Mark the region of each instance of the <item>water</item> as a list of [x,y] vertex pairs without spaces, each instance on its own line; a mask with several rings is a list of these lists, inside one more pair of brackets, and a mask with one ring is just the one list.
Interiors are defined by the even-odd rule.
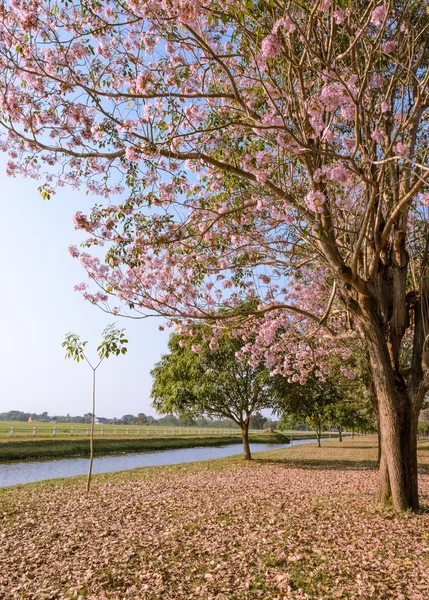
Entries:
[[[140,467],[169,465],[222,458],[233,455],[242,453],[242,444],[232,444],[228,446],[189,448],[105,456],[94,459],[93,468],[93,474],[127,470]],[[88,470],[88,458],[69,458],[54,460],[17,462],[6,464],[0,464],[0,487],[3,487],[57,478],[63,478],[86,474]],[[291,444],[261,444],[251,444],[251,452],[258,452],[292,447]],[[293,440],[293,446],[315,442],[315,439]]]

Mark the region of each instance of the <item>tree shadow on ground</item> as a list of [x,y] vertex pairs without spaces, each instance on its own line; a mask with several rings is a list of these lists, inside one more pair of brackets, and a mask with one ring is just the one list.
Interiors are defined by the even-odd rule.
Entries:
[[[273,464],[291,469],[315,470],[332,471],[339,471],[374,470],[378,470],[378,464],[376,460],[359,460],[355,461],[351,460],[331,459],[308,459],[302,458],[298,459],[290,458],[281,459],[265,458],[266,459],[253,458],[254,462],[260,464]],[[429,463],[420,463],[418,466],[419,474],[424,475],[429,475]]]
[[277,459],[267,458],[263,459],[255,458],[253,462],[260,464],[273,464],[287,468],[310,470],[339,471],[338,470],[378,470],[378,465],[376,460],[364,460],[356,461],[336,459],[332,459],[328,460],[324,459],[288,459]]
[[[372,444],[368,444],[366,445],[353,445],[353,449],[367,450],[376,449],[376,447]],[[342,450],[349,451],[351,450],[351,446],[343,446],[339,445],[338,447],[335,447],[335,450]],[[324,447],[322,442],[321,450],[322,448],[322,451]],[[332,449],[332,445],[328,447]]]

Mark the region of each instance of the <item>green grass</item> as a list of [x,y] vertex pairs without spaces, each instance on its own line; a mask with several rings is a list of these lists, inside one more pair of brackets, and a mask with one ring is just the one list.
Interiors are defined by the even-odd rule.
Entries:
[[[223,445],[241,443],[241,436],[192,436],[128,438],[124,437],[105,437],[96,439],[94,443],[95,454],[99,455],[160,450]],[[10,439],[0,441],[0,461],[12,461],[30,459],[76,456],[89,456],[89,442],[87,438],[83,439],[69,437],[60,439]],[[251,434],[249,439],[253,443],[288,443],[289,439],[281,433],[261,433],[255,435]]]
[[[97,424],[95,428],[95,437],[103,435],[107,437],[111,436],[148,437],[169,435],[218,436],[238,436],[241,432],[236,428],[225,429],[221,428],[166,426],[156,425],[105,425]],[[90,424],[74,423],[34,422],[30,423],[18,421],[0,421],[0,443],[12,437],[17,439],[33,437],[51,439],[55,430],[55,437],[75,437],[87,438]],[[294,439],[300,439],[315,438],[315,431],[284,431],[283,434]],[[251,434],[255,436],[267,434],[265,430],[251,430]],[[11,437],[11,427],[15,428],[14,433]],[[329,434],[325,433],[321,436],[327,438]],[[336,433],[331,433],[331,437],[335,437]],[[36,428],[36,436],[34,436],[34,428]],[[73,436],[71,433],[73,427]]]
[[[96,424],[95,429],[96,435],[101,435],[102,431],[107,435],[126,435],[127,430],[130,436],[145,435],[162,435],[164,434],[169,435],[173,433],[187,435],[238,435],[238,429],[206,428],[153,425],[108,425]],[[87,431],[91,424],[79,423],[31,422],[32,423],[17,421],[0,421],[0,440],[4,437],[10,436],[11,428],[14,427],[14,437],[23,437],[33,436],[33,431],[35,427],[37,437],[52,437],[55,426],[57,436],[71,436],[71,430],[74,429],[74,436],[87,436]]]

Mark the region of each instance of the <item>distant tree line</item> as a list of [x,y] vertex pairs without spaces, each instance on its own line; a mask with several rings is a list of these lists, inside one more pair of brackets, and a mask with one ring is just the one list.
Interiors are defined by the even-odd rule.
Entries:
[[[179,418],[171,414],[158,418],[142,413],[138,413],[138,415],[128,414],[124,415],[120,418],[113,418],[97,417],[98,422],[102,424],[125,425],[149,425],[187,427],[216,428],[231,429],[239,427],[232,421],[227,419],[191,418]],[[46,411],[40,414],[15,410],[0,413],[0,421],[11,421],[26,422],[30,419],[35,422],[46,422],[79,423],[86,424],[91,422],[92,414],[88,412],[82,416],[58,415],[50,416]],[[264,416],[260,413],[257,413],[251,418],[250,429],[258,429],[273,428],[277,427],[278,422]]]

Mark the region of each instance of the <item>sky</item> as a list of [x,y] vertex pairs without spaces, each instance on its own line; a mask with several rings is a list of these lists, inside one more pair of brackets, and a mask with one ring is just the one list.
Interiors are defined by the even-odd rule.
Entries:
[[67,249],[70,244],[79,245],[82,237],[74,228],[72,217],[79,210],[86,212],[98,200],[94,196],[86,196],[84,189],[77,191],[62,189],[48,201],[42,201],[38,191],[39,181],[9,178],[5,174],[6,157],[0,154],[0,270],[2,281],[0,292],[0,412],[11,410],[41,413],[78,415],[91,411],[92,373],[87,364],[65,359],[61,344],[67,332],[75,332],[88,342],[88,355],[93,358],[104,326],[116,321],[118,326],[125,328],[129,342],[127,355],[109,358],[97,372],[97,416],[111,417],[142,412],[155,415],[155,411],[150,407],[151,368],[167,349],[168,333],[159,331],[160,319],[129,320],[108,315],[84,300],[79,293],[73,291],[73,285],[87,280],[86,273],[76,260],[70,257]]

